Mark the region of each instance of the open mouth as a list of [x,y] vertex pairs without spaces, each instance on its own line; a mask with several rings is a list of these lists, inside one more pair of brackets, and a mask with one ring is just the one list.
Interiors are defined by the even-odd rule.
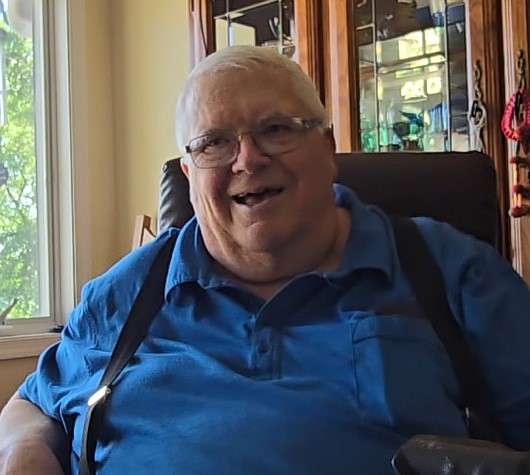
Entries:
[[234,196],[233,199],[239,204],[247,206],[254,206],[259,204],[280,194],[284,190],[281,188],[268,188],[250,193],[242,193]]

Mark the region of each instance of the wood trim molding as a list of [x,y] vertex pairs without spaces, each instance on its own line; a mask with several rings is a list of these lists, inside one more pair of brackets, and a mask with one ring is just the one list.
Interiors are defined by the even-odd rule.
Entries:
[[330,26],[329,17],[329,2],[323,2],[322,7],[322,17],[321,21],[322,35],[322,57],[321,59],[323,71],[322,75],[323,85],[323,94],[321,91],[321,95],[329,118],[331,120],[333,116],[332,100],[331,95],[331,74],[330,51],[330,40],[331,36],[329,30]]
[[346,152],[359,150],[359,141],[358,133],[360,129],[358,107],[359,101],[357,60],[354,47],[354,41],[352,32],[353,18],[352,14],[353,2],[346,0],[329,0],[328,4],[329,36],[329,58],[330,71],[329,96],[331,100],[332,121],[334,126],[334,132],[338,152]]
[[295,59],[312,80],[320,93],[322,99],[324,102],[324,89],[322,55],[322,33],[321,29],[322,5],[319,0],[294,0],[295,28],[295,42],[296,48]]
[[32,335],[5,337],[0,338],[0,360],[7,360],[37,356],[50,345],[60,340],[60,334],[34,334]]
[[[511,251],[510,226],[508,215],[510,190],[508,176],[508,166],[506,142],[500,131],[500,125],[504,109],[505,100],[504,79],[504,59],[502,54],[503,48],[503,41],[501,24],[498,20],[502,14],[502,3],[508,0],[468,0],[468,7],[469,35],[471,46],[471,56],[469,64],[475,64],[479,60],[484,73],[482,79],[483,100],[488,114],[484,129],[484,143],[486,153],[493,159],[497,174],[497,189],[501,212],[500,235],[502,251],[505,257],[510,258]],[[516,2],[521,0],[512,0]]]
[[203,59],[210,54],[215,51],[215,35],[213,15],[213,8],[211,0],[189,0],[189,14],[190,36],[190,64],[192,69]]

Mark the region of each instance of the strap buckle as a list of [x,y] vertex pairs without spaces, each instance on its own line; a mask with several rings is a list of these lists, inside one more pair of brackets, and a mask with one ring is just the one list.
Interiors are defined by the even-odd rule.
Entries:
[[90,407],[94,406],[105,400],[107,396],[111,393],[111,388],[110,390],[109,386],[105,385],[98,389],[88,400],[87,405]]
[[494,442],[502,443],[503,439],[502,435],[489,416],[482,411],[476,410],[466,405],[464,412],[466,423],[468,430],[469,437],[473,439],[479,439]]

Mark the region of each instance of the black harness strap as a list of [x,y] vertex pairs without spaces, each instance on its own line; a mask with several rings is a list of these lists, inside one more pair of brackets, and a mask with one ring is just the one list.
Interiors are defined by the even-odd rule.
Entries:
[[164,300],[165,283],[170,259],[176,238],[174,234],[165,244],[156,257],[134,302],[129,315],[120,334],[97,390],[88,401],[89,408],[84,422],[79,471],[79,475],[91,475],[95,473],[94,460],[97,436],[97,429],[103,415],[102,410],[103,403],[112,390],[112,384],[130,360],[145,337],[152,321],[159,311]]
[[411,218],[397,217],[391,217],[399,259],[403,270],[409,281],[419,304],[444,346],[450,358],[459,383],[463,398],[465,415],[470,437],[484,440],[501,441],[500,433],[488,415],[489,409],[486,386],[481,373],[470,351],[461,328],[453,314],[448,303],[444,279],[440,269],[417,226]]

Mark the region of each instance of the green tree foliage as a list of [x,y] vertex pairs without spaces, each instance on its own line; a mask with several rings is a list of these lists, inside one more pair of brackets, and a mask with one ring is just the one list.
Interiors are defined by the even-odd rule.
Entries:
[[9,176],[6,183],[0,186],[0,311],[8,306],[15,297],[18,302],[9,317],[25,317],[39,314],[39,293],[37,231],[37,186],[36,173],[33,51],[32,40],[21,37],[10,28],[4,15],[0,20],[0,26],[7,34],[4,46],[5,54],[5,77],[7,93],[7,122],[0,125],[0,162],[7,168]]

